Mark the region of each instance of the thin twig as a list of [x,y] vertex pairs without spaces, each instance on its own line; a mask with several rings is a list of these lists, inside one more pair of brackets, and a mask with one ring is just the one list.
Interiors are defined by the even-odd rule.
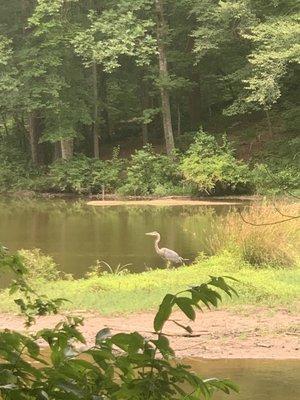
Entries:
[[300,214],[299,216],[295,216],[287,218],[282,220],[271,222],[265,223],[261,223],[259,224],[251,222],[246,220],[242,214],[242,213],[239,209],[238,212],[240,216],[244,223],[248,224],[249,225],[258,227],[261,226],[270,226],[286,222],[296,219],[300,218]]
[[279,210],[275,203],[273,203],[273,206],[276,211],[282,216],[287,218],[291,218],[300,217],[298,216],[290,215],[284,214]]

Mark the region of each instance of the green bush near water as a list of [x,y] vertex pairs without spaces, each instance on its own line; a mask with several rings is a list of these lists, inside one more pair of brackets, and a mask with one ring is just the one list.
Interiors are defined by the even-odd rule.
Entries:
[[203,193],[223,194],[234,193],[247,193],[251,192],[251,174],[248,166],[234,157],[234,151],[224,135],[222,144],[218,143],[214,136],[208,135],[201,130],[195,137],[194,143],[192,143],[182,161],[180,168],[186,181],[190,182],[196,185],[199,191]]
[[249,164],[236,159],[232,145],[224,137],[220,144],[213,135],[206,134],[202,130],[189,136],[189,140],[194,139],[185,152],[168,156],[156,153],[149,144],[133,154],[130,160],[120,159],[118,149],[115,149],[112,160],[97,160],[79,154],[68,161],[56,161],[47,168],[34,169],[27,161],[12,155],[1,160],[0,167],[0,191],[15,190],[31,190],[39,192],[50,192],[84,194],[99,194],[104,184],[106,193],[117,193],[121,195],[159,196],[178,195],[218,195],[260,193],[279,193],[286,189],[293,190],[299,188],[300,177],[299,170],[299,139],[293,139],[287,142],[278,142],[281,157],[277,157],[275,149],[271,145],[268,151],[263,153]]
[[178,162],[175,155],[172,157],[155,153],[153,149],[149,144],[142,149],[135,152],[132,156],[126,171],[126,175],[125,184],[117,191],[121,194],[129,195],[134,194],[134,195],[165,194],[178,191],[178,185],[180,184],[181,178],[178,168]]
[[253,182],[257,192],[260,193],[265,193],[278,194],[283,193],[287,190],[292,190],[299,189],[300,183],[300,137],[296,137],[288,140],[284,139],[278,140],[269,144],[264,152],[259,155],[259,162],[256,163],[253,169]]

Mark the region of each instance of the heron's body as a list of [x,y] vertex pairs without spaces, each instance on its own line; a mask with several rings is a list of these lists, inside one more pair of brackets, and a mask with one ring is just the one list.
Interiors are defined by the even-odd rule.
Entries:
[[161,238],[159,233],[157,232],[152,232],[145,234],[147,235],[154,236],[156,237],[155,244],[155,250],[157,254],[168,262],[168,264],[172,263],[177,264],[183,263],[184,259],[181,257],[174,251],[170,249],[166,248],[159,248],[159,243]]

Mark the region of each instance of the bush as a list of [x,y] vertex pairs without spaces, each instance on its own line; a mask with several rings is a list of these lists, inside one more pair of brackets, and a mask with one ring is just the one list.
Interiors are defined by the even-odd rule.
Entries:
[[248,193],[251,189],[251,176],[250,171],[247,165],[235,159],[232,148],[224,136],[223,143],[219,146],[215,137],[200,131],[196,136],[194,142],[188,150],[182,161],[180,168],[187,182],[195,184],[200,192],[211,194]]
[[[262,266],[267,265],[277,267],[291,267],[295,265],[297,260],[297,248],[299,248],[299,221],[295,219],[288,222],[273,225],[253,226],[244,222],[237,212],[232,212],[218,220],[214,229],[214,233],[207,238],[207,247],[212,254],[220,253],[226,250],[233,251],[243,260],[255,266]],[[248,210],[243,212],[243,216],[245,220],[255,224],[266,224],[287,219],[282,215],[299,215],[299,207],[294,204],[278,203],[275,208],[271,204],[251,206]]]
[[291,190],[299,188],[300,184],[300,176],[299,167],[293,166],[292,165],[279,167],[271,164],[257,164],[253,170],[253,182],[255,186],[257,193],[262,194],[278,194],[283,193],[287,190]]
[[24,161],[20,160],[12,161],[4,160],[0,158],[0,191],[6,191],[12,189],[30,189],[31,186],[34,179],[39,176],[40,170],[34,168],[28,163]]
[[299,168],[300,162],[300,139],[299,137],[287,140],[278,140],[268,145],[266,150],[259,156],[259,162],[255,166],[253,170],[253,181],[258,193],[265,193],[269,192],[275,194],[284,192],[286,190],[298,189],[300,186],[300,172]]
[[121,173],[123,165],[123,161],[118,158],[118,153],[115,152],[112,160],[105,161],[89,158],[85,156],[78,156],[66,161],[58,161],[51,165],[48,176],[48,180],[50,188],[55,191],[81,194],[94,193],[99,193],[103,184],[104,184],[106,192],[112,192],[119,186]]
[[177,186],[180,182],[181,178],[178,172],[178,164],[175,159],[175,156],[171,157],[164,155],[156,154],[151,146],[148,145],[143,147],[143,149],[136,151],[132,157],[129,165],[127,169],[127,177],[125,183],[118,191],[121,194],[147,195],[156,194],[156,191],[162,190],[162,187],[172,187]]
[[32,250],[21,250],[18,252],[24,264],[28,271],[27,275],[30,280],[41,279],[49,281],[54,281],[60,278],[61,275],[57,265],[51,256],[45,255],[42,253],[40,249],[34,249]]

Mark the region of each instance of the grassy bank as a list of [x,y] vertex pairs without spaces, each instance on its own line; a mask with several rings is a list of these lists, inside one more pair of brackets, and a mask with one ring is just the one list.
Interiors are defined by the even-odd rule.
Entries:
[[[239,280],[234,286],[239,293],[239,297],[232,300],[226,298],[224,305],[232,307],[240,307],[245,305],[279,307],[286,307],[292,311],[296,309],[300,298],[300,264],[296,268],[286,269],[279,269],[267,267],[257,269],[225,252],[222,256],[217,256],[204,260],[200,260],[193,265],[170,270],[155,270],[138,274],[93,276],[86,279],[74,280],[41,281],[35,280],[34,285],[40,292],[51,297],[64,297],[71,301],[64,304],[63,309],[68,310],[96,310],[105,315],[136,312],[156,309],[162,298],[168,292],[174,293],[191,285],[201,283],[208,279],[209,275],[229,275]],[[16,310],[12,300],[7,291],[1,291],[0,296],[0,312],[8,312]]]

